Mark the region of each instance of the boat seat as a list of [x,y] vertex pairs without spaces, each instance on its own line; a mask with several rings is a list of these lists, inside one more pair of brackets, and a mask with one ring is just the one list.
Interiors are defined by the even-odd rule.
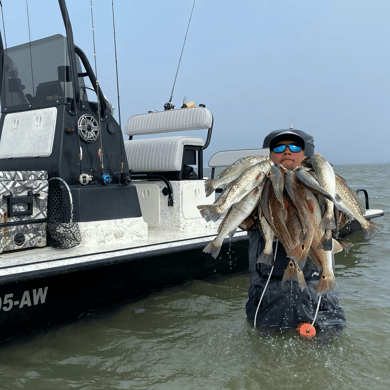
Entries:
[[[124,133],[130,136],[130,140],[125,142],[125,149],[129,166],[134,174],[157,174],[169,180],[175,180],[203,178],[203,151],[210,143],[213,121],[212,113],[203,106],[198,107],[167,110],[160,112],[151,112],[131,117],[126,124]],[[208,129],[207,139],[205,142],[201,137],[177,136],[133,140],[134,136],[176,132],[202,129]],[[195,174],[190,166],[198,164],[198,175]]]
[[141,173],[154,172],[178,172],[182,170],[183,166],[183,161],[184,147],[190,146],[203,148],[204,144],[204,140],[199,137],[173,136],[175,137],[169,137],[148,139],[125,141],[125,149],[129,167],[132,171]]

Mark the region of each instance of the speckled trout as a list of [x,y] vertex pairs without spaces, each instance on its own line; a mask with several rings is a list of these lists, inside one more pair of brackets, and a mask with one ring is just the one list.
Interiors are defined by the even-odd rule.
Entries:
[[367,242],[370,240],[383,229],[383,225],[373,222],[366,220],[364,216],[364,210],[361,205],[358,197],[355,191],[349,188],[346,183],[344,179],[337,175],[336,176],[336,188],[337,192],[343,200],[351,212],[353,216],[360,224],[362,228],[364,238]]
[[[291,216],[296,212],[295,208],[284,198],[284,203],[285,207],[282,209],[275,195],[269,180],[267,180],[264,187],[260,203],[264,216],[272,230],[286,251],[287,255],[296,247],[299,240],[296,238],[302,230],[299,221],[296,223],[291,223]],[[291,258],[288,268],[285,273],[284,282],[288,280],[297,280],[302,291],[307,286],[300,266],[295,258]]]
[[273,165],[273,163],[267,159],[259,163],[247,168],[235,182],[230,189],[224,201],[221,203],[210,205],[201,205],[197,206],[201,214],[205,219],[209,218],[214,221],[217,221],[233,204],[237,203],[242,199],[256,187],[262,183],[269,171]]
[[211,253],[214,258],[217,258],[222,246],[224,238],[228,236],[232,237],[238,227],[253,211],[260,199],[262,193],[264,182],[259,186],[254,189],[241,200],[230,208],[220,225],[218,229],[218,235],[204,248],[203,252],[207,253]]
[[226,188],[227,184],[238,178],[245,170],[251,166],[256,164],[264,160],[268,160],[269,158],[265,156],[248,156],[250,157],[245,157],[238,160],[223,171],[218,175],[217,179],[209,179],[205,181],[205,192],[207,197],[213,193],[217,188]]
[[260,230],[264,238],[265,242],[265,246],[262,252],[257,260],[257,263],[263,263],[269,265],[273,265],[273,242],[275,235],[273,231],[267,221],[262,211],[261,205],[259,203],[258,208],[258,213],[260,225]]

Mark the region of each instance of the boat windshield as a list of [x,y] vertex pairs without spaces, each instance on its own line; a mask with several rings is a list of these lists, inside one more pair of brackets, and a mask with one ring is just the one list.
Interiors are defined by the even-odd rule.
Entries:
[[[73,89],[70,74],[68,51],[66,38],[60,34],[52,36],[13,47],[4,50],[3,82],[2,101],[2,112],[8,112],[16,110],[34,109],[62,104],[73,98]],[[84,79],[79,77],[79,83],[82,95],[85,90]],[[77,58],[77,63],[78,73],[81,73],[81,65]]]

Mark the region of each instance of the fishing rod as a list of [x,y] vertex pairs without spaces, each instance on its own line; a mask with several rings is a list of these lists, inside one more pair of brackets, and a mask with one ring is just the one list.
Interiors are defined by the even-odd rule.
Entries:
[[172,102],[173,94],[177,77],[184,49],[188,33],[191,21],[194,8],[196,0],[194,0],[194,1],[193,5],[188,24],[187,29],[185,36],[181,53],[174,81],[170,97],[169,102],[165,103],[164,106],[164,110],[167,110],[174,109],[175,106],[170,102]]

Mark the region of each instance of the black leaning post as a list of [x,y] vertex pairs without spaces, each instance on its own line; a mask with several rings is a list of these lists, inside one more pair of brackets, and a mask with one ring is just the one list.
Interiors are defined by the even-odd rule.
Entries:
[[74,107],[76,110],[80,100],[80,90],[78,82],[78,75],[76,63],[75,49],[72,29],[70,20],[65,0],[58,0],[65,27],[68,47],[69,62],[70,64],[72,76],[72,84],[74,92]]
[[203,178],[203,149],[200,149],[198,153],[198,179],[202,180]]

